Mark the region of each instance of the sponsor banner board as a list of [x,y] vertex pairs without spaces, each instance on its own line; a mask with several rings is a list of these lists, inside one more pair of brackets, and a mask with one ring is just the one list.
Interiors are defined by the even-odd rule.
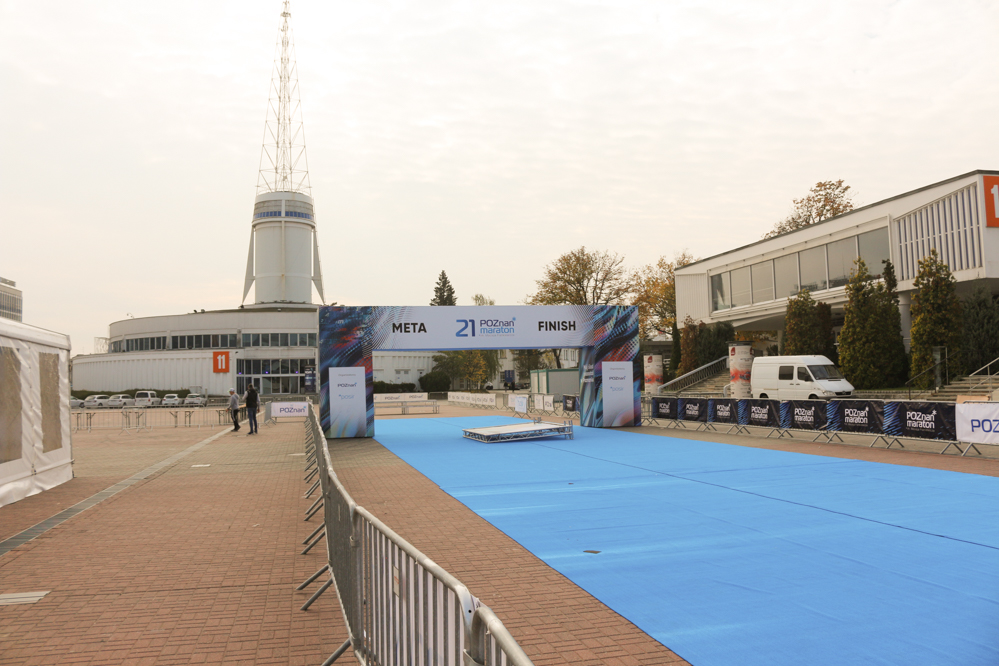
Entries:
[[983,403],[968,402],[956,405],[956,427],[957,439],[964,442],[990,444],[999,444],[999,403]]
[[662,355],[656,354],[646,354],[644,357],[644,372],[645,390],[654,393],[658,391],[658,387],[663,384],[663,359]]
[[303,418],[308,416],[310,407],[310,403],[306,402],[272,402],[270,405],[270,412],[271,418]]
[[537,411],[544,411],[544,396],[541,394],[533,394],[533,409]]
[[749,399],[740,401],[745,407],[745,420],[739,420],[744,425],[749,425],[763,427],[780,428],[779,407],[780,403],[776,400],[762,399]]
[[332,432],[334,438],[367,437],[367,416],[365,378],[365,367],[333,367],[329,373],[329,386],[330,426],[327,432]]
[[902,436],[913,438],[952,440],[956,439],[955,422],[955,404],[951,403],[927,402],[897,402],[898,408],[897,416]]
[[518,395],[514,397],[514,410],[519,413],[523,413],[526,414],[528,410],[528,395]]
[[386,394],[373,394],[375,404],[384,403],[400,402],[411,401],[424,401],[428,399],[428,393],[388,393]]
[[304,371],[304,385],[303,392],[312,394],[316,392],[316,371],[314,366],[307,366]]
[[603,408],[603,427],[629,426],[634,425],[635,413],[634,366],[632,362],[604,361],[601,368],[602,376]]
[[545,395],[543,403],[545,411],[549,411],[550,412],[554,411],[554,395]]
[[709,420],[713,422],[726,423],[738,423],[738,401],[734,399],[711,399],[709,405]]
[[706,422],[708,419],[708,399],[700,398],[681,398],[679,401],[679,412],[680,420]]
[[651,415],[653,419],[660,419],[677,420],[678,399],[671,397],[652,397],[652,413]]
[[827,420],[826,401],[806,400],[801,401],[793,400],[782,404],[787,406],[787,427],[802,430],[822,430],[826,428]]
[[578,411],[577,397],[572,395],[563,395],[562,406],[564,412],[574,412]]
[[884,432],[884,404],[878,401],[850,400],[848,401],[831,401],[833,420],[830,424],[830,428],[846,432],[852,432],[880,434]]
[[752,397],[751,386],[751,374],[754,357],[751,342],[729,342],[729,351],[730,396],[739,399],[747,399]]

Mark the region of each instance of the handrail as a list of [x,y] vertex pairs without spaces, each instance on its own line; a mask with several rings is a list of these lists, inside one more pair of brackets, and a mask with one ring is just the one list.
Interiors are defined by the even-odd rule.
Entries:
[[[719,368],[715,368],[709,371],[708,369],[720,364],[728,362],[728,356],[724,356],[716,360],[703,365],[660,386],[659,391],[660,394],[667,392],[679,392],[685,388],[721,372]],[[678,387],[670,389],[673,385],[678,385]]]
[[949,352],[945,347],[945,353],[942,359],[928,368],[905,382],[904,386],[908,387],[909,395],[909,399],[911,399],[911,392],[915,381],[924,375],[932,371],[936,370],[939,366],[944,365],[947,369],[947,376],[943,384],[949,384]]
[[993,364],[999,362],[999,357],[997,357],[984,366],[973,372],[968,375],[973,377],[983,370],[987,369]]

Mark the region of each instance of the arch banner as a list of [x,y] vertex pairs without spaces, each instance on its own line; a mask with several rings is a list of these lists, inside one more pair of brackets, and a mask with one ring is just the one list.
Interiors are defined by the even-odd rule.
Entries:
[[[374,417],[372,353],[377,350],[420,351],[580,348],[580,424],[591,427],[635,426],[640,423],[640,373],[633,369],[639,359],[638,315],[636,306],[591,306],[403,306],[321,307],[318,312],[320,371],[320,418],[327,437],[374,437]],[[331,369],[355,369],[344,374],[359,378],[363,370],[365,428],[360,428],[358,398],[338,391],[339,381],[331,389]]]

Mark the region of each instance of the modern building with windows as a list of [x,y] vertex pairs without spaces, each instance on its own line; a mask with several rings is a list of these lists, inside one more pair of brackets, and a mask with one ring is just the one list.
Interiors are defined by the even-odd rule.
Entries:
[[676,270],[676,290],[678,321],[682,323],[687,316],[701,323],[731,322],[737,330],[754,331],[777,330],[781,336],[788,299],[807,287],[814,299],[832,305],[835,326],[841,326],[846,298],[845,286],[859,256],[873,275],[880,275],[884,260],[890,259],[897,275],[903,335],[908,346],[911,321],[909,309],[919,262],[934,249],[951,270],[962,293],[968,293],[975,284],[986,284],[995,295],[999,290],[999,171],[978,170],[910,191],[803,228],[727,251],[685,266]]
[[0,317],[9,319],[20,322],[23,321],[23,309],[22,292],[16,288],[16,283],[12,280],[0,277]]

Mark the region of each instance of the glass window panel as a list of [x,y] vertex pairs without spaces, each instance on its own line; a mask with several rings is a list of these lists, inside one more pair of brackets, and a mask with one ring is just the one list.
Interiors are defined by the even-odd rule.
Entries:
[[793,374],[794,366],[779,366],[778,379],[781,380],[793,380]]
[[241,395],[245,392],[245,377],[237,377],[237,393]]
[[51,353],[39,352],[38,357],[41,400],[42,451],[46,453],[63,448],[62,429],[62,394],[60,390],[59,355]]
[[285,347],[289,346],[289,337],[287,333],[281,333],[280,336],[280,344],[279,346]]
[[279,337],[280,337],[278,333],[271,333],[270,336],[271,346],[279,346],[279,341],[280,343]]
[[262,374],[270,374],[271,366],[271,361],[266,359],[261,361]]
[[768,261],[756,264],[751,267],[751,273],[753,293],[753,302],[758,303],[775,299],[774,292],[773,267],[772,261]]
[[869,272],[873,275],[878,276],[883,272],[883,262],[890,258],[888,228],[882,228],[858,235],[859,255],[864,260]]
[[289,359],[282,359],[280,362],[280,374],[290,374],[290,363]]
[[203,348],[203,336],[201,335],[196,335],[194,336],[195,348],[198,349]]
[[237,371],[237,375],[242,375],[243,373],[243,366],[244,360],[242,359],[237,359],[236,361]]
[[255,346],[260,346],[260,335],[258,334],[252,334],[252,339],[251,337],[252,342],[252,346],[257,347]]
[[856,236],[830,243],[826,246],[829,274],[829,287],[831,288],[845,285],[849,280],[850,273],[855,269],[856,249]]
[[266,334],[261,334],[261,346],[264,347],[269,347],[270,345],[270,335],[265,333]]
[[775,298],[794,297],[800,290],[798,275],[797,258],[797,254],[791,254],[775,259],[774,263]]
[[289,334],[289,346],[298,346],[298,334],[296,333],[293,333]]
[[798,381],[809,382],[813,381],[806,367],[797,367],[797,377]]
[[257,359],[252,359],[251,364],[252,371],[251,374],[258,375],[262,374],[261,360]]
[[730,288],[729,281],[729,272],[711,276],[712,310],[719,310],[731,308]]
[[260,379],[260,393],[264,395],[268,395],[272,393],[271,386],[271,380],[268,376]]
[[215,334],[211,335],[211,347],[214,348],[218,348],[220,345],[220,337],[218,334]]
[[186,336],[186,342],[182,344],[182,348],[188,349],[192,349],[193,347],[193,336],[189,335],[190,336]]
[[290,377],[280,377],[281,387],[281,393],[286,394],[290,392]]
[[22,459],[22,442],[21,359],[13,347],[0,346],[0,464]]
[[251,346],[251,335],[249,334],[244,334],[246,333],[242,334],[242,345],[243,347],[247,347]]
[[296,376],[289,378],[290,384],[290,392],[294,394],[300,393],[300,378]]
[[238,334],[229,334],[229,347],[233,348],[237,347],[238,338]]
[[752,289],[750,277],[750,269],[748,266],[731,271],[732,307],[738,307],[748,305],[752,303]]
[[798,252],[801,280],[801,288],[814,292],[827,289],[826,256],[825,245]]
[[298,359],[290,359],[290,372],[293,374],[299,374],[299,363]]
[[316,333],[309,333],[308,336],[308,346],[313,347],[317,346],[316,345]]

